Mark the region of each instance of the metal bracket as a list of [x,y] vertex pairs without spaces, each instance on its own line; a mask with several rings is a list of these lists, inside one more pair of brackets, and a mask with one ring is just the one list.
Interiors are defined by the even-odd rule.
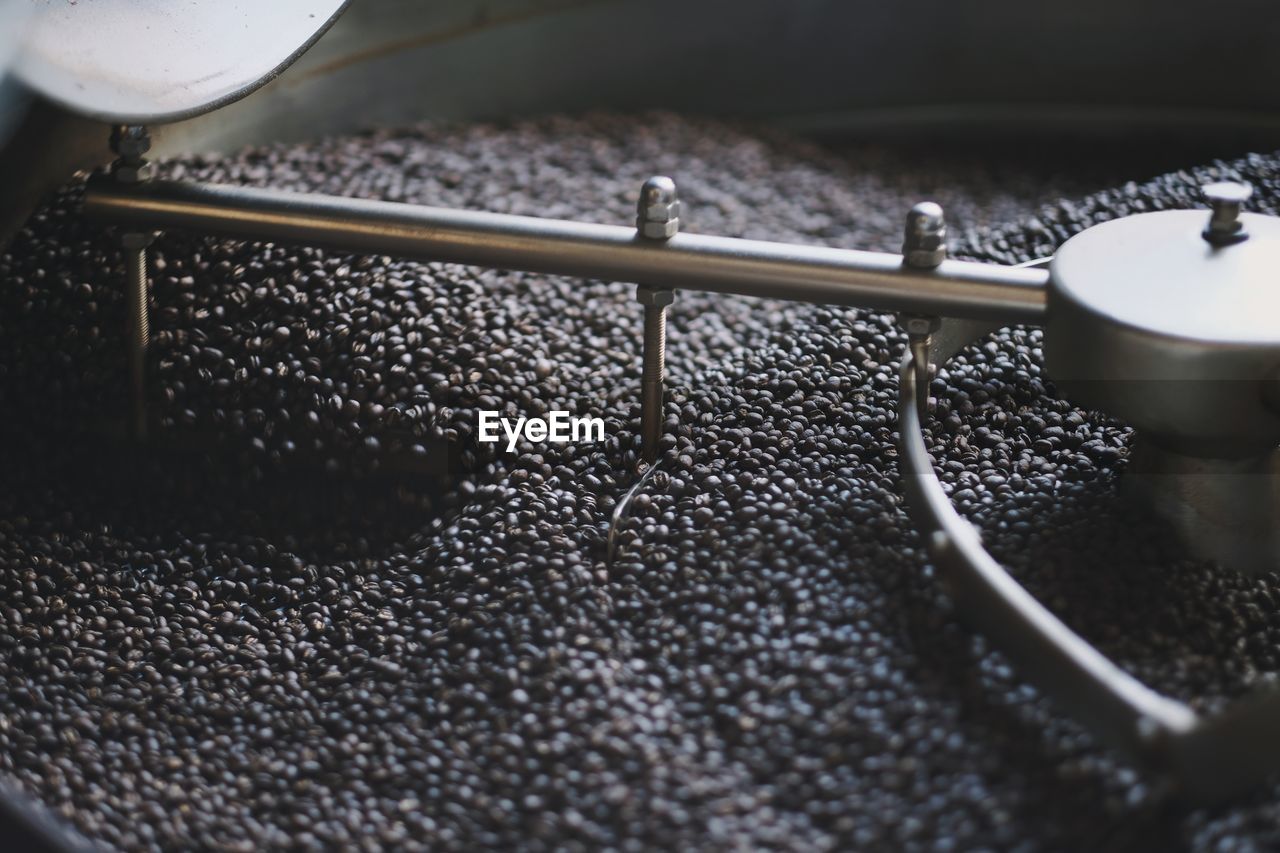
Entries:
[[1263,691],[1236,704],[1212,718],[1204,719],[1184,704],[1153,691],[1128,674],[1063,623],[1010,576],[984,549],[978,531],[956,512],[938,479],[923,436],[923,425],[917,401],[917,370],[911,350],[901,361],[898,408],[900,452],[909,513],[922,535],[963,620],[992,640],[1033,683],[1089,727],[1101,740],[1135,760],[1146,771],[1166,778],[1175,795],[1197,805],[1221,802],[1255,787],[1280,768],[1280,691]]

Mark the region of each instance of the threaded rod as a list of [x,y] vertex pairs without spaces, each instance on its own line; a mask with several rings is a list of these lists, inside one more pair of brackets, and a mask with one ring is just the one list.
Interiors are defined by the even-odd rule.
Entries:
[[932,334],[914,334],[909,335],[909,346],[915,372],[915,385],[917,410],[922,419],[927,414],[930,379],[930,351],[932,343]]
[[643,351],[641,417],[642,452],[645,460],[651,464],[656,460],[663,422],[665,368],[666,324],[666,306],[645,306]]
[[133,434],[137,439],[145,439],[147,434],[146,367],[150,338],[146,248],[126,249],[128,321],[128,336]]

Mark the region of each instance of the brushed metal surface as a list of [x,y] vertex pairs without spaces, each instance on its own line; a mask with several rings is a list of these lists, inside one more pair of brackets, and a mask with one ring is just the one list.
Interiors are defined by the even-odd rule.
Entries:
[[1280,267],[1280,219],[1256,214],[1242,215],[1251,237],[1235,245],[1215,246],[1202,237],[1210,212],[1191,210],[1141,214],[1097,225],[1069,239],[1057,252],[1051,264],[1044,351],[1048,374],[1074,403],[1116,415],[1172,451],[1204,457],[1235,458],[1260,455],[1280,442],[1280,410],[1267,400],[1280,368],[1280,291],[1276,287],[1275,270]]
[[16,75],[36,92],[81,115],[115,124],[156,124],[192,117],[237,100],[272,79],[325,31],[345,6],[345,0],[273,0],[264,4],[245,0],[95,0],[81,3],[50,2],[31,3],[32,14],[13,65]]
[[1069,239],[1057,252],[1050,268],[1056,297],[1070,299],[1113,322],[1156,335],[1217,345],[1280,346],[1280,292],[1275,273],[1280,264],[1280,218],[1247,212],[1240,216],[1249,236],[1238,244],[1218,247],[1201,238],[1209,217],[1209,211],[1183,210],[1141,214],[1098,224]]
[[91,182],[85,196],[85,214],[105,221],[142,228],[183,228],[200,233],[332,247],[354,251],[618,281],[641,281],[653,287],[697,290],[1018,323],[1038,323],[1043,317],[1047,272],[948,259],[935,269],[919,270],[903,265],[902,255],[681,233],[662,241],[639,238],[633,228],[521,216],[218,185],[162,181],[130,186],[100,180]]

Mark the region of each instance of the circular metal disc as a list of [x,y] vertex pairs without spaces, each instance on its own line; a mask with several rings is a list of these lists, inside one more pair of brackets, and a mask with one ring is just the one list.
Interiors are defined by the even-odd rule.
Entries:
[[1209,219],[1209,211],[1186,210],[1140,214],[1096,225],[1068,240],[1057,252],[1051,266],[1052,287],[1064,297],[1111,321],[1153,334],[1197,342],[1272,346],[1280,344],[1280,218],[1246,213],[1240,216],[1250,237],[1234,245],[1216,247],[1200,236]]
[[95,0],[76,2],[33,3],[33,13],[14,67],[17,74],[32,89],[77,113],[114,124],[157,124],[192,117],[243,97],[276,76],[324,32],[346,4],[346,0],[181,0]]

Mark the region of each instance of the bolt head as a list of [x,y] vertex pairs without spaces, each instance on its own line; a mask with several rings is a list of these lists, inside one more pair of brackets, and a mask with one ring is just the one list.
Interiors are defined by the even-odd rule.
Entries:
[[1246,183],[1224,181],[1205,185],[1202,189],[1203,196],[1210,204],[1212,211],[1209,223],[1201,235],[1209,242],[1219,248],[1242,242],[1249,237],[1240,218],[1242,206],[1252,196],[1252,187]]
[[1202,187],[1202,194],[1205,201],[1214,206],[1226,204],[1235,205],[1242,205],[1251,198],[1253,191],[1252,186],[1248,183],[1229,181],[1222,181],[1207,184]]
[[675,302],[675,292],[669,289],[657,289],[642,285],[636,287],[636,300],[643,305],[651,307],[667,307]]

